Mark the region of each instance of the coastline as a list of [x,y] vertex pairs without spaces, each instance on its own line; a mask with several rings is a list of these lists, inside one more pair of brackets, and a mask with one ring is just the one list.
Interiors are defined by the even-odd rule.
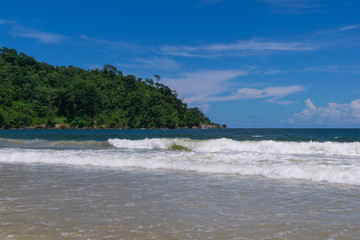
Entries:
[[44,124],[39,124],[41,125],[31,126],[26,126],[15,128],[7,128],[1,127],[0,129],[60,129],[58,130],[65,129],[121,129],[125,130],[128,129],[227,129],[226,125],[224,126],[216,125],[200,124],[199,126],[187,127],[165,128],[167,127],[155,128],[156,127],[150,128],[133,128],[128,126],[122,127],[108,127],[104,126],[84,127],[80,127],[82,128],[76,127],[72,127],[67,124],[55,124],[55,126],[54,127],[48,126]]

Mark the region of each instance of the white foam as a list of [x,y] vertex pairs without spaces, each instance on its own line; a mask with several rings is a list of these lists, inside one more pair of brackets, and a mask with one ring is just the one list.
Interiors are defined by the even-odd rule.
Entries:
[[176,140],[176,139],[165,139],[157,138],[149,139],[145,138],[147,139],[136,140],[120,139],[109,139],[108,142],[113,146],[118,148],[127,149],[169,149],[171,146]]
[[26,163],[63,164],[79,166],[94,166],[116,168],[122,168],[135,167],[149,169],[164,169],[182,171],[194,171],[206,173],[236,174],[245,175],[256,175],[274,179],[293,179],[308,180],[317,182],[322,181],[333,183],[342,183],[347,184],[360,185],[360,166],[359,159],[353,157],[314,155],[300,155],[252,152],[200,152],[157,150],[122,150],[118,149],[88,150],[60,150],[38,149],[11,149],[0,149],[0,162],[13,163]]
[[132,140],[124,139],[109,139],[108,142],[113,146],[117,148],[126,149],[170,149],[174,144],[182,146],[192,151],[197,152],[247,152],[260,153],[283,154],[298,154],[313,155],[340,156],[353,156],[355,157],[360,156],[360,143],[358,142],[345,143],[335,142],[279,142],[270,140],[266,141],[238,141],[224,138],[208,140],[201,140],[179,139],[154,138],[152,139]]

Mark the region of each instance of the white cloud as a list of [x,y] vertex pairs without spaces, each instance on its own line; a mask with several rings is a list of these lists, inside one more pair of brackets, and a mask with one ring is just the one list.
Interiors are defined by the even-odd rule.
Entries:
[[352,111],[352,116],[357,119],[360,119],[360,99],[359,99],[352,101],[350,104]]
[[352,73],[359,74],[360,72],[360,66],[358,65],[330,65],[326,66],[314,66],[307,68],[297,70],[297,72],[301,73],[306,72],[319,72],[338,73]]
[[235,43],[223,44],[213,44],[207,45],[203,47],[204,50],[215,51],[223,51],[244,50],[262,50],[285,51],[300,51],[313,50],[315,46],[311,46],[307,44],[298,42],[279,42],[265,41],[253,40],[250,40],[246,41],[239,41]]
[[342,69],[341,68],[341,67],[337,65],[329,65],[327,66],[315,66],[298,70],[298,72],[325,72],[338,73],[346,70]]
[[95,45],[102,45],[109,46],[116,49],[119,48],[137,48],[137,46],[133,44],[120,41],[112,41],[104,39],[94,38],[90,37],[86,35],[81,35],[80,38],[81,39],[85,40]]
[[286,14],[299,14],[311,12],[318,10],[321,6],[318,2],[317,0],[258,0],[269,4],[270,4],[277,8],[276,12]]
[[181,64],[168,57],[153,57],[148,59],[142,58],[136,59],[132,62],[128,63],[122,63],[116,64],[120,67],[127,68],[133,68],[140,69],[138,68],[145,69],[162,70],[173,71],[178,70],[181,68]]
[[[14,37],[22,37],[35,39],[45,43],[55,43],[60,42],[66,39],[70,39],[71,38],[61,34],[50,32],[41,31],[36,29],[30,28],[26,28],[14,21],[10,21],[2,19],[0,19],[0,25],[12,25],[10,34]],[[107,46],[113,49],[124,48],[128,49],[132,49],[139,48],[134,44],[128,43],[120,41],[112,41],[104,39],[94,38],[90,37],[86,35],[82,35],[75,39],[80,40],[86,41],[89,45],[90,44],[97,46]]]
[[289,101],[277,101],[280,99],[288,95],[300,92],[305,90],[302,86],[296,85],[292,85],[294,86],[278,87],[270,87],[262,89],[248,88],[241,88],[239,89],[234,93],[228,96],[222,97],[214,97],[213,96],[212,101],[225,101],[234,100],[257,99],[264,98],[268,99],[265,101],[269,102],[287,105],[293,103]]
[[355,29],[360,28],[360,24],[356,25],[351,25],[343,27],[339,29],[341,31],[345,31]]
[[225,0],[202,0],[200,3],[200,5],[203,5],[212,4],[224,1]]
[[2,19],[0,19],[0,25],[13,25],[17,23],[15,21],[11,21]]
[[305,104],[307,107],[307,109],[304,109],[302,113],[303,115],[308,116],[312,115],[316,112],[317,108],[312,102],[311,99],[307,99],[306,101],[305,99]]
[[202,53],[200,53],[201,49],[199,48],[187,46],[175,46],[163,45],[165,46],[161,46],[160,49],[161,53],[165,54],[166,55],[178,56],[187,57],[206,57],[206,55]]
[[11,21],[2,19],[0,19],[0,25],[10,25],[10,35],[14,37],[21,37],[35,39],[41,42],[46,43],[55,43],[60,42],[66,39],[67,39],[67,37],[61,34],[50,32],[41,31],[36,29],[30,28],[25,28],[15,21]]
[[249,88],[239,88],[234,91],[234,88],[229,82],[237,77],[244,76],[250,73],[254,68],[250,68],[246,70],[207,70],[191,73],[185,73],[181,78],[166,78],[162,81],[173,89],[177,89],[179,96],[185,98],[186,103],[202,103],[226,101],[252,99],[259,99],[264,98],[268,102],[283,104],[289,104],[292,102],[286,101],[280,101],[278,100],[288,95],[304,91],[304,87],[296,85],[281,87],[268,87],[263,89]]
[[141,63],[142,67],[145,68],[154,69],[158,69],[175,70],[180,68],[181,66],[178,62],[174,61],[174,60],[167,57],[154,57],[150,59],[138,59],[137,62]]
[[352,125],[360,123],[360,99],[357,99],[351,102],[346,104],[334,103],[328,103],[326,107],[317,107],[311,100],[310,98],[305,101],[306,108],[302,111],[300,113],[296,113],[293,118],[290,118],[286,123],[299,124],[303,124],[308,125],[319,124],[325,126],[341,126]]
[[279,70],[267,70],[269,71],[265,71],[264,74],[267,75],[273,75],[278,74],[283,72]]
[[250,72],[247,70],[203,70],[198,72],[186,73],[182,74],[180,78],[164,78],[162,81],[172,89],[176,89],[180,97],[184,97],[188,103],[193,102],[206,102],[210,96],[214,96],[222,93],[227,91],[228,87],[227,82],[237,77],[246,75]]
[[22,37],[35,39],[45,43],[54,43],[62,41],[66,39],[67,38],[63,35],[55,33],[39,31],[34,29],[30,29],[24,28],[20,26],[17,26],[13,28],[13,30],[12,35],[16,37]]
[[283,51],[308,51],[317,49],[319,46],[313,44],[300,42],[278,42],[274,41],[254,40],[246,40],[244,41],[239,41],[232,43],[223,43],[207,44],[196,46],[172,46],[166,45],[159,47],[162,54],[168,55],[190,57],[207,57],[227,55],[240,54],[247,55],[258,54],[258,52]]
[[262,72],[263,74],[268,75],[273,75],[287,73],[295,71],[293,69],[283,70],[273,69],[269,69],[271,70],[266,70]]
[[202,111],[206,113],[206,111],[207,113],[210,107],[210,105],[206,103],[204,103],[199,106],[199,107]]

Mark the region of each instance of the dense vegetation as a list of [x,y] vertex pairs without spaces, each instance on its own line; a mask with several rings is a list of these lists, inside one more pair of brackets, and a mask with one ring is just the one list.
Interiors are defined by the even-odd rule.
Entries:
[[155,74],[156,81],[149,79],[143,80],[132,75],[125,76],[112,65],[105,65],[103,69],[86,70],[76,67],[53,66],[43,62],[39,62],[23,53],[19,53],[14,49],[3,47],[0,51],[0,127],[8,128],[32,127],[41,125],[53,128],[56,124],[79,128],[87,127],[112,128],[120,127],[139,128],[173,128],[198,126],[202,124],[211,124],[210,120],[197,108],[190,108],[178,98],[176,93],[159,81],[160,77]]

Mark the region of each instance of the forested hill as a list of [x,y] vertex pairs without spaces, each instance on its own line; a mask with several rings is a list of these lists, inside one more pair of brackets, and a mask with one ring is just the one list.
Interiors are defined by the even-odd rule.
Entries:
[[191,127],[203,125],[215,125],[197,108],[190,108],[178,98],[176,93],[159,81],[161,77],[155,76],[155,82],[151,79],[143,80],[132,75],[125,76],[113,66],[105,65],[103,69],[86,70],[76,67],[53,66],[43,62],[39,62],[23,53],[18,54],[17,50],[3,47],[0,52],[0,128],[16,128],[41,126],[52,127],[60,125],[77,128],[89,127],[94,128],[170,128]]

